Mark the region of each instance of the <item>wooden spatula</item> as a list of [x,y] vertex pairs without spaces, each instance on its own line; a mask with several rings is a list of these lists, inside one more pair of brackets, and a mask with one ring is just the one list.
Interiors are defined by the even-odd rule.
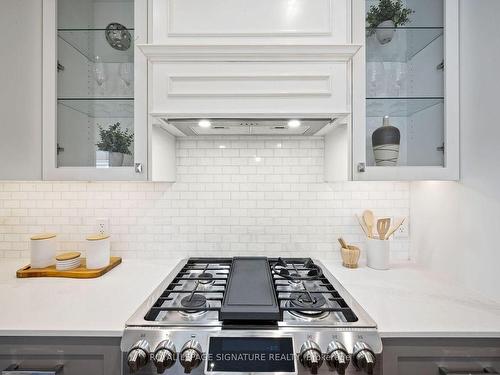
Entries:
[[375,221],[373,212],[370,210],[365,210],[362,215],[363,219],[368,231],[368,237],[371,238],[373,237],[373,231],[374,223]]
[[398,220],[391,228],[386,235],[386,239],[387,239],[402,225],[405,220],[405,218],[401,218],[403,219]]
[[381,240],[385,240],[386,239],[386,235],[390,228],[390,226],[391,220],[388,218],[382,218],[384,219],[379,219],[377,222],[377,231],[379,235],[379,239]]

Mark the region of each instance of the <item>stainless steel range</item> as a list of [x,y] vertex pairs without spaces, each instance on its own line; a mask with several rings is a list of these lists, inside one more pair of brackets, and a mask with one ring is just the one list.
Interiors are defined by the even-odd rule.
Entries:
[[375,323],[320,262],[305,258],[273,259],[262,257],[237,257],[233,258],[192,258],[181,261],[127,322],[121,345],[124,361],[123,374],[187,373],[212,375],[262,373],[285,374],[326,374],[329,370],[341,374],[350,374],[360,370],[368,374],[378,374],[377,360],[382,350],[382,344]]

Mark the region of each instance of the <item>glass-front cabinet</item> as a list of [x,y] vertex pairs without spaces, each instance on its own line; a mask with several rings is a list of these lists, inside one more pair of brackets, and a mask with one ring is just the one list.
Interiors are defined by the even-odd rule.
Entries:
[[147,0],[43,0],[44,22],[44,178],[51,180],[58,179],[81,180],[141,180],[147,178],[147,62],[136,46],[147,41]]
[[458,80],[459,76],[458,21],[458,0],[354,0],[357,8],[357,22],[359,26],[352,37],[366,47],[354,58],[353,102],[353,180],[419,180],[426,179],[449,180],[458,179],[459,143],[458,139],[459,123]]

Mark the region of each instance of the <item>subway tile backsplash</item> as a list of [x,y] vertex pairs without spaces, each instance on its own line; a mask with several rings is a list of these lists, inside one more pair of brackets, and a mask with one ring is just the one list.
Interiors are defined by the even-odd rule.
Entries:
[[[46,231],[58,233],[60,250],[83,250],[83,240],[87,234],[96,232],[96,218],[109,218],[113,254],[131,258],[161,258],[191,256],[262,255],[277,256],[309,256],[324,259],[339,259],[338,238],[341,234],[346,240],[362,245],[363,235],[353,214],[372,208],[379,216],[409,216],[409,184],[404,182],[351,182],[323,183],[323,138],[232,137],[215,139],[197,137],[177,139],[177,183],[126,182],[0,182],[0,258],[29,258],[29,238],[31,234]],[[392,240],[392,259],[409,259],[409,238]]]

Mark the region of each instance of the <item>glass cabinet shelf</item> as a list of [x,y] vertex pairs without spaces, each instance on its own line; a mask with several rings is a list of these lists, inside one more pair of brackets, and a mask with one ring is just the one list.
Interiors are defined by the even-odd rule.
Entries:
[[89,62],[96,62],[96,57],[98,56],[101,62],[110,62],[115,63],[128,62],[132,62],[134,50],[133,46],[134,36],[134,29],[128,29],[131,35],[132,42],[130,48],[125,51],[116,50],[110,46],[106,39],[105,33],[105,29],[66,29],[58,29],[58,38],[73,48],[86,58]]
[[91,118],[134,118],[134,99],[132,98],[73,98],[58,98],[58,105],[61,105],[86,115]]
[[443,97],[386,97],[382,98],[366,98],[366,117],[381,117],[385,116],[396,117],[408,117],[413,115],[416,113],[434,106],[445,102]]
[[394,30],[394,34],[393,38],[389,43],[382,45],[377,39],[375,34],[368,36],[368,28],[367,31],[367,39],[366,58],[367,62],[385,61],[386,62],[406,62],[410,60],[434,41],[443,35],[443,27],[400,27],[396,28],[378,28],[374,30]]

